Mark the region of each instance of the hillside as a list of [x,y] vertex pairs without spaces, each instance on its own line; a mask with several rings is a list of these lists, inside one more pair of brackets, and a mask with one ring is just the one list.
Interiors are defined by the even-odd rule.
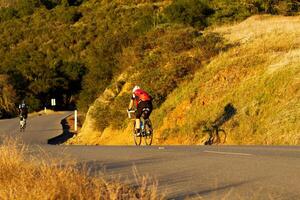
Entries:
[[[128,56],[132,58],[126,65],[133,66],[142,61],[143,65],[147,64],[146,70],[151,70],[152,82],[141,76],[131,67],[126,68],[116,79],[114,85],[107,89],[95,102],[89,111],[81,133],[69,143],[92,144],[133,144],[130,121],[126,120],[124,124],[118,125],[117,122],[126,119],[126,108],[129,98],[132,85],[137,83],[146,88],[155,91],[176,84],[175,88],[155,110],[151,117],[154,124],[155,134],[155,144],[202,144],[207,136],[202,131],[204,125],[214,121],[224,113],[234,111],[223,121],[227,121],[222,125],[228,134],[227,144],[300,144],[300,125],[299,121],[300,113],[300,16],[290,17],[261,15],[251,17],[244,21],[235,25],[228,25],[206,29],[201,37],[214,38],[210,40],[214,45],[203,50],[205,46],[197,36],[195,40],[199,42],[189,48],[180,48],[176,51],[163,51],[168,47],[174,50],[174,42],[181,37],[181,42],[191,30],[178,27],[170,34],[165,30],[156,29],[153,33],[157,43],[152,43],[151,33],[149,41],[151,48],[145,51],[147,55],[136,55],[145,52],[135,51],[135,46],[124,51],[122,57]],[[156,70],[163,70],[170,74],[167,70],[173,70],[181,60],[182,64],[179,71],[194,71],[178,83],[173,77],[172,85],[164,85],[169,82],[154,76]],[[99,114],[99,110],[122,104],[118,109],[119,119],[111,118],[105,125],[100,123],[110,114],[101,112],[104,115]],[[212,51],[208,55],[204,55],[208,50]],[[214,52],[212,47],[217,47]],[[165,81],[161,86],[160,81]],[[211,57],[207,60],[203,59]]]
[[[210,26],[217,26],[221,24],[232,23],[243,20],[254,14],[295,15],[299,12],[299,2],[295,0],[274,1],[264,0],[214,0],[210,1],[202,0],[115,0],[109,1],[103,0],[0,0],[0,75],[4,81],[0,82],[0,88],[5,86],[11,91],[11,95],[2,94],[4,90],[0,89],[0,111],[7,117],[16,115],[15,105],[24,99],[32,112],[48,107],[52,98],[57,99],[57,107],[52,109],[73,109],[77,107],[81,112],[86,113],[89,107],[101,93],[114,82],[116,78],[133,62],[130,53],[139,51],[144,52],[151,47],[144,45],[156,45],[160,46],[163,41],[149,41],[160,37],[169,41],[161,50],[165,60],[167,59],[166,51],[174,51],[176,57],[171,52],[168,58],[174,58],[173,62],[183,63],[189,62],[187,69],[168,70],[176,77],[175,84],[169,81],[171,89],[157,92],[157,88],[152,88],[157,98],[156,106],[160,106],[167,96],[187,74],[193,74],[193,67],[196,60],[192,61],[180,56],[180,52],[190,49],[195,45],[204,45],[207,50],[216,43],[220,44],[221,38],[217,36],[200,37],[201,31]],[[157,53],[146,59],[145,55],[137,55],[137,59],[143,59],[147,64],[156,62]],[[211,59],[209,58],[218,52],[210,52],[201,61]],[[177,39],[183,37],[183,42]],[[161,71],[156,71],[157,76]],[[161,64],[166,62],[161,60]]]
[[[54,110],[72,110],[76,108],[81,112],[85,122],[81,133],[69,143],[126,143],[131,144],[130,127],[125,111],[128,105],[131,88],[137,84],[151,93],[155,110],[152,117],[155,128],[156,143],[203,144],[204,136],[203,130],[217,120],[229,133],[228,143],[297,143],[299,126],[296,122],[298,115],[298,86],[295,78],[298,71],[290,62],[297,62],[297,30],[300,5],[298,0],[271,1],[267,0],[129,0],[12,0],[0,0],[0,118],[16,116],[18,103],[23,100],[29,105],[30,111],[37,111],[47,107]],[[293,135],[279,139],[276,134],[281,135],[282,132]],[[57,107],[49,105],[52,98],[56,99]],[[282,99],[273,95],[283,95]],[[282,69],[281,65],[288,65]]]

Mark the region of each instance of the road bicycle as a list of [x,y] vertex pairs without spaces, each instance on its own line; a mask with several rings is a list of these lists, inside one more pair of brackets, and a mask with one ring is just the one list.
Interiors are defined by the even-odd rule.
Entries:
[[25,132],[26,126],[26,118],[22,116],[20,116],[20,132]]
[[209,136],[208,140],[204,143],[205,145],[220,144],[224,144],[226,142],[226,138],[227,136],[225,131],[219,127],[215,125],[213,125],[209,127],[204,127],[206,128],[202,131],[204,132],[208,132]]
[[142,115],[140,119],[140,134],[137,133],[135,128],[136,124],[135,116],[136,112],[136,110],[127,110],[128,114],[128,117],[133,120],[133,131],[134,141],[137,146],[141,145],[142,139],[143,137],[146,145],[151,145],[153,140],[153,130],[151,121],[149,118],[145,119],[144,116],[147,115],[148,109],[146,108],[144,108],[142,112]]

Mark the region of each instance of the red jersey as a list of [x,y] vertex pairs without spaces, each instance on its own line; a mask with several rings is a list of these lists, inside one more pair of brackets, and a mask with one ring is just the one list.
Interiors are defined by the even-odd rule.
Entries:
[[133,97],[132,98],[136,100],[136,104],[140,103],[142,101],[151,101],[152,98],[151,97],[147,92],[141,89],[138,89],[133,93]]

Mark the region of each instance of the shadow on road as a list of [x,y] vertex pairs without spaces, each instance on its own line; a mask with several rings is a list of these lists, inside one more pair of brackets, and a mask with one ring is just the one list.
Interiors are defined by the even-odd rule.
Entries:
[[63,143],[67,141],[69,139],[73,137],[74,133],[70,132],[70,126],[68,124],[66,119],[62,119],[64,120],[61,120],[61,124],[63,129],[63,133],[62,134],[57,136],[50,139],[48,139],[48,144],[54,145],[58,145]]

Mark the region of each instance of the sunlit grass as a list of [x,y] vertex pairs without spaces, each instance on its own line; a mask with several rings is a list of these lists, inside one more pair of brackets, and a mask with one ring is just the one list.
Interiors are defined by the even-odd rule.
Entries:
[[[222,126],[227,133],[227,144],[300,144],[300,125],[299,121],[300,111],[300,83],[299,79],[300,73],[300,25],[299,16],[289,17],[261,15],[263,16],[253,16],[241,23],[233,25],[211,28],[205,31],[204,34],[219,33],[225,40],[226,48],[204,65],[195,66],[195,75],[189,79],[182,81],[160,106],[154,111],[151,117],[154,127],[154,144],[203,144],[208,135],[202,132],[202,127],[199,127],[202,122],[214,122],[224,111],[224,107],[230,102],[238,112]],[[86,131],[81,134],[74,143],[96,144],[133,144],[130,123],[127,128],[117,129],[110,127],[101,132],[92,132],[96,122],[87,115],[85,123]],[[188,50],[189,56],[196,59],[201,57],[197,49],[202,47],[196,46]],[[161,57],[169,55],[167,51],[162,53]],[[127,86],[126,91],[131,90]],[[168,67],[173,67],[169,63]]]
[[156,192],[157,185],[155,182],[151,183],[146,177],[138,177],[137,180],[138,184],[135,186],[124,184],[117,180],[107,181],[101,178],[89,176],[87,167],[83,167],[79,170],[75,165],[70,162],[69,164],[63,164],[57,159],[51,160],[45,159],[39,156],[32,156],[27,146],[16,140],[12,139],[5,139],[0,147],[0,199],[74,199],[157,199],[163,199]]
[[[156,133],[163,137],[169,133],[164,140],[159,141],[165,143],[180,143],[185,144],[202,143],[205,136],[197,126],[198,122],[205,121],[214,121],[223,111],[226,104],[232,103],[237,110],[237,115],[223,125],[228,134],[227,143],[236,144],[300,144],[300,127],[299,121],[300,111],[300,95],[299,90],[300,86],[299,77],[300,69],[299,65],[300,59],[299,43],[300,29],[299,17],[286,17],[254,16],[239,24],[232,26],[227,26],[210,30],[222,34],[233,47],[227,51],[220,54],[206,67],[198,70],[193,80],[183,84],[172,93],[160,108],[155,111],[153,115]],[[200,136],[198,141],[190,141],[196,135]],[[195,133],[195,129],[200,130]]]

